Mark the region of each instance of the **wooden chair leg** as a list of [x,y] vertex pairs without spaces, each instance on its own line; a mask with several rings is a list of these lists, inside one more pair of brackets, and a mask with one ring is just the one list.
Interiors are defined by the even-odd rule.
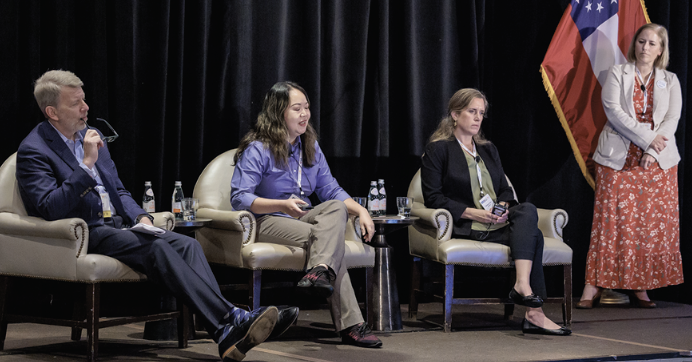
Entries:
[[374,321],[374,316],[370,315],[373,313],[373,307],[371,304],[371,298],[373,291],[374,271],[374,267],[365,267],[365,300],[364,304],[365,308],[365,312],[366,324],[369,325]]
[[[82,321],[86,318],[86,314],[85,305],[83,301],[78,298],[75,298],[73,308],[73,320],[78,321]],[[78,327],[72,327],[71,336],[71,341],[77,341],[81,340],[82,328]]]
[[445,265],[445,279],[444,302],[444,332],[448,333],[451,332],[452,318],[452,311],[454,288],[454,265]]
[[572,264],[563,265],[564,289],[563,317],[563,321],[565,326],[571,326],[572,320],[572,306],[573,302],[572,289]]
[[9,281],[9,277],[5,276],[0,276],[0,351],[4,351],[4,342],[6,338],[7,326],[8,324],[5,319],[5,309],[7,296],[7,292]]
[[249,305],[252,311],[260,307],[261,280],[262,272],[261,270],[251,270],[250,282],[250,286]]
[[93,283],[91,284],[86,284],[86,297],[85,301],[87,306],[87,315],[86,320],[87,328],[87,344],[88,348],[87,355],[87,360],[90,362],[96,361],[98,354],[98,333],[100,313],[100,283]]
[[422,262],[420,257],[413,257],[411,264],[411,286],[409,308],[409,318],[417,318],[418,304],[417,294],[421,287],[421,266]]
[[[513,303],[509,303],[504,305],[504,320],[509,321],[513,320],[513,315],[515,306]],[[516,278],[516,269],[512,268],[509,273],[508,283],[506,291],[507,290],[511,290],[514,286]]]
[[191,326],[190,322],[191,318],[188,307],[183,303],[181,299],[177,299],[176,302],[177,308],[180,313],[179,317],[177,319],[178,345],[179,348],[187,348],[188,346],[189,335]]

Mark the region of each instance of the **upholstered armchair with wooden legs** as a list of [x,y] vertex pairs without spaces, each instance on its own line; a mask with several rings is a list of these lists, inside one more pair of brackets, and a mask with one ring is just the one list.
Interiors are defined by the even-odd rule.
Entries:
[[[262,270],[275,270],[304,272],[307,255],[305,249],[294,246],[289,242],[285,244],[264,242],[258,242],[256,232],[256,221],[254,215],[247,211],[234,211],[230,203],[231,181],[234,170],[233,159],[237,149],[233,149],[218,156],[208,164],[199,177],[194,189],[193,196],[199,199],[198,218],[208,218],[213,220],[208,227],[204,227],[196,232],[196,237],[202,246],[209,263],[250,270],[249,291],[249,307],[254,310],[260,306],[260,294],[262,286]],[[375,260],[375,249],[361,242],[353,223],[354,217],[350,217],[344,237],[346,245],[344,260],[349,269],[356,268],[366,268],[366,279],[371,275]],[[238,286],[221,285],[222,290]]]
[[[509,247],[495,243],[485,243],[468,239],[452,238],[452,216],[446,209],[430,209],[425,207],[421,186],[420,169],[414,176],[409,186],[408,197],[414,198],[411,214],[420,218],[415,224],[409,227],[409,239],[410,253],[413,257],[411,296],[409,311],[410,316],[415,317],[418,309],[417,294],[421,292],[420,283],[420,260],[424,259],[445,265],[444,296],[433,296],[443,303],[444,331],[450,333],[452,320],[452,304],[468,305],[477,304],[505,304],[505,319],[511,318],[514,305],[508,298],[454,298],[454,265],[489,268],[514,268]],[[571,325],[572,313],[572,249],[562,241],[562,232],[568,221],[567,211],[560,209],[549,210],[538,208],[538,225],[545,239],[543,258],[543,266],[563,266],[563,295],[559,297],[549,297],[543,302],[550,303],[562,303],[564,325]]]
[[[3,350],[8,324],[24,322],[72,327],[72,340],[80,340],[82,328],[87,330],[87,355],[89,362],[97,359],[99,332],[101,328],[139,322],[178,318],[179,348],[187,347],[188,318],[186,309],[180,301],[179,310],[171,312],[154,312],[148,315],[138,314],[122,317],[103,319],[101,313],[101,286],[106,283],[121,283],[126,287],[146,281],[146,277],[117,260],[107,256],[88,253],[89,231],[84,219],[75,218],[49,221],[36,217],[28,216],[20,195],[15,175],[16,163],[16,154],[12,154],[0,168],[0,350]],[[52,288],[63,290],[72,288],[83,291],[73,297],[75,301],[71,318],[60,316],[44,315],[44,311],[36,311],[36,315],[16,311],[12,308],[15,298],[21,298],[22,286],[38,280]],[[155,226],[172,229],[174,225],[173,215],[169,212],[153,214]],[[133,294],[131,300],[136,308],[139,298]]]

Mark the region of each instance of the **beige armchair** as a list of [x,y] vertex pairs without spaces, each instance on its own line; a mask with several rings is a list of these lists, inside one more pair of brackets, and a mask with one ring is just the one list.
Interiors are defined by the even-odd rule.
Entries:
[[[415,224],[409,227],[409,239],[410,253],[413,257],[411,297],[409,311],[410,317],[415,317],[418,308],[417,293],[421,292],[420,287],[420,258],[425,259],[445,265],[444,296],[434,296],[443,303],[444,325],[445,332],[451,332],[452,304],[505,304],[505,318],[511,318],[514,304],[507,298],[454,298],[454,265],[491,268],[514,268],[509,247],[495,243],[485,243],[473,240],[452,238],[452,216],[446,209],[430,209],[425,207],[421,188],[420,169],[414,176],[409,187],[408,196],[414,198],[411,214],[420,218]],[[562,241],[562,232],[568,221],[568,213],[561,209],[548,210],[538,209],[539,218],[538,225],[544,236],[543,266],[563,266],[563,296],[546,298],[545,303],[561,303],[563,308],[563,320],[566,326],[571,324],[572,304],[572,249]]]
[[[187,347],[188,320],[186,308],[180,302],[178,311],[102,319],[100,297],[102,283],[121,283],[146,282],[146,277],[113,258],[107,256],[88,253],[89,232],[86,222],[78,218],[49,221],[36,217],[28,216],[22,201],[15,176],[16,154],[12,154],[0,168],[0,350],[3,350],[8,323],[28,322],[72,327],[72,341],[81,339],[81,330],[86,328],[88,339],[88,361],[96,360],[98,353],[99,329],[107,327],[132,323],[178,318],[179,348]],[[46,316],[37,310],[38,315],[21,313],[15,313],[9,301],[21,297],[22,286],[33,280],[43,280],[47,283],[60,284],[55,288],[66,289],[76,286],[85,291],[76,295],[72,318]],[[157,226],[172,229],[174,225],[173,215],[168,212],[153,214]]]
[[[291,246],[289,242],[283,244],[257,241],[255,216],[249,211],[233,211],[230,201],[231,187],[231,180],[234,170],[233,159],[237,149],[233,149],[218,156],[208,164],[198,179],[194,189],[193,196],[199,199],[198,218],[208,218],[213,220],[208,227],[204,227],[196,232],[196,237],[202,246],[209,263],[251,270],[249,285],[249,307],[254,310],[260,306],[261,279],[263,270],[304,271],[307,255],[303,248]],[[349,268],[367,268],[366,277],[371,274],[374,265],[375,251],[371,246],[363,244],[353,225],[353,216],[347,225],[345,237],[346,249],[344,261]],[[231,287],[222,285],[223,290]]]

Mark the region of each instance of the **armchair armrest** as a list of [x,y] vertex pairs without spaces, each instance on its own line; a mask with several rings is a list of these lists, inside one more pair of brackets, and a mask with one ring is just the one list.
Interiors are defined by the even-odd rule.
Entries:
[[434,230],[434,235],[429,235],[434,237],[438,242],[443,242],[449,240],[452,234],[452,226],[453,222],[451,214],[450,212],[444,209],[433,209],[422,207],[411,209],[411,215],[419,217],[420,218],[416,222],[421,229],[428,229],[429,232]]
[[88,243],[88,226],[82,219],[74,218],[49,221],[36,217],[18,215],[11,213],[0,213],[0,273],[15,275],[29,275],[71,279],[75,276],[78,259],[87,255]]
[[175,218],[173,213],[169,212],[158,212],[149,214],[154,218],[153,225],[160,228],[170,231],[174,229],[175,222]]
[[88,228],[85,221],[79,218],[62,219],[53,221],[47,221],[38,217],[26,216],[10,213],[0,213],[0,234],[22,237],[38,237],[65,240],[68,241],[75,241],[83,239],[88,235]]
[[345,235],[345,240],[361,241],[362,239],[360,229],[359,221],[359,217],[357,216],[350,215],[346,226]]
[[213,219],[208,228],[227,230],[242,232],[242,243],[245,245],[255,242],[256,220],[253,214],[247,211],[229,211],[204,208],[200,208],[197,212],[197,217]]
[[537,208],[538,216],[538,226],[545,237],[550,237],[563,240],[563,229],[567,224],[569,219],[568,214],[564,209],[545,209]]

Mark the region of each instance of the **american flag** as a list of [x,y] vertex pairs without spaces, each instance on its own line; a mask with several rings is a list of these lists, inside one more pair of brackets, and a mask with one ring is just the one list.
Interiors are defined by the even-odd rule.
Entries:
[[626,63],[626,55],[633,35],[640,26],[650,23],[643,0],[572,0],[565,11],[552,39],[541,66],[543,83],[571,144],[574,154],[588,183],[594,188],[594,168],[592,156],[597,144],[598,136],[606,122],[606,118],[601,101],[601,90],[609,69],[612,65]]

